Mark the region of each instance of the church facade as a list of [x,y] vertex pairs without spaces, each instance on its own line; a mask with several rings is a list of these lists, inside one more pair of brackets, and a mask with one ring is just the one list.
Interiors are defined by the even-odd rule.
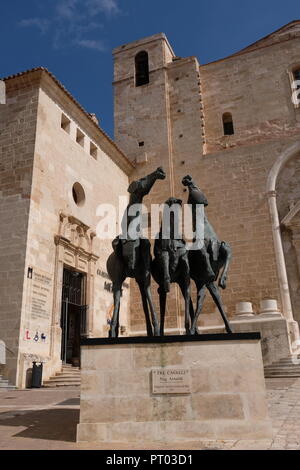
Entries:
[[[219,237],[231,245],[233,253],[227,288],[222,294],[228,315],[237,331],[262,331],[265,363],[298,351],[300,311],[300,108],[295,97],[300,76],[300,21],[295,21],[232,56],[201,66],[196,57],[178,58],[163,33],[117,47],[114,51],[115,142],[106,136],[92,115],[88,114],[48,70],[40,68],[5,78],[6,104],[0,104],[0,210],[1,222],[0,231],[1,275],[0,336],[6,346],[6,360],[0,372],[20,387],[26,386],[26,375],[34,359],[44,361],[44,379],[58,371],[64,361],[78,364],[80,360],[78,341],[81,334],[91,337],[106,336],[112,311],[112,292],[105,265],[111,249],[111,241],[97,238],[97,207],[102,203],[118,204],[118,197],[126,195],[129,182],[163,166],[168,176],[163,184],[157,184],[145,199],[146,205],[163,203],[170,195],[187,201],[187,193],[181,183],[182,177],[190,173],[208,199],[207,214]],[[123,290],[121,318],[121,335],[134,335],[146,333],[139,292],[134,283],[128,280]],[[183,332],[183,305],[180,292],[173,286],[168,298],[166,332],[176,334]],[[203,332],[222,331],[222,321],[208,295],[200,323]],[[157,287],[153,281],[152,290],[158,311]]]
[[[300,76],[300,21],[295,21],[232,56],[201,66],[196,57],[178,58],[163,33],[118,47],[114,51],[115,141],[137,167],[135,174],[143,174],[156,165],[162,164],[168,173],[167,185],[154,187],[150,202],[160,203],[173,196],[187,200],[187,195],[181,183],[182,177],[189,172],[208,198],[207,214],[220,238],[231,244],[233,255],[227,290],[222,293],[229,316],[234,316],[238,302],[251,303],[254,317],[263,312],[267,300],[277,300],[279,310],[287,321],[290,341],[297,348],[300,307],[299,249],[300,145],[300,106],[295,100],[295,87]],[[173,288],[169,304],[168,323],[171,332],[182,328],[182,308],[179,293]],[[132,328],[139,331],[142,327],[137,291],[132,291],[133,303],[131,314]],[[215,314],[212,299],[207,299],[202,322],[214,326],[220,322],[219,314]]]
[[[112,306],[111,284],[106,272],[106,260],[112,250],[110,240],[100,240],[96,235],[99,219],[96,214],[99,205],[108,203],[118,206],[119,195],[127,195],[128,178],[134,166],[100,128],[94,117],[88,114],[47,70],[40,68],[6,78],[6,103],[0,107],[1,173],[1,293],[0,322],[1,340],[5,342],[6,356],[2,374],[19,387],[25,387],[33,361],[42,361],[44,365],[43,378],[47,379],[61,369],[62,361],[80,365],[80,335],[91,336],[107,336]],[[123,288],[122,317],[121,330],[128,333],[127,312],[129,285]]]

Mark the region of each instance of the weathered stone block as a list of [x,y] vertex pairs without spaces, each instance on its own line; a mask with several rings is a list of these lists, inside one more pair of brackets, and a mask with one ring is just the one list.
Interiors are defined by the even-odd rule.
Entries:
[[[135,344],[134,339],[125,338],[115,341],[123,344],[111,344],[110,340],[99,340],[99,344],[90,345],[91,340],[85,340],[86,345],[82,345],[82,380],[80,420],[77,437],[79,441],[100,441],[137,443],[142,442],[174,442],[193,441],[199,439],[225,439],[238,438],[243,434],[243,439],[271,437],[271,429],[267,409],[260,342],[257,335],[227,336],[212,335],[209,337],[201,336],[179,341],[170,336],[167,344],[145,338],[145,344]],[[161,370],[161,379],[157,383],[165,382],[162,393],[153,393],[151,370],[158,376]],[[179,384],[187,379],[180,378],[183,372],[191,382],[187,392],[183,394]],[[120,355],[130,360],[125,369],[121,367]],[[111,369],[104,363],[110,354]],[[168,386],[172,388],[172,393],[165,393]]]

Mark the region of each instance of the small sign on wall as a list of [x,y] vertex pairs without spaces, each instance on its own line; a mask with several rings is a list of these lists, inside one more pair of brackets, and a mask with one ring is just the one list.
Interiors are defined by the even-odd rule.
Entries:
[[190,394],[191,390],[190,369],[186,368],[175,367],[171,368],[167,367],[165,368],[155,368],[151,370],[152,382],[152,394]]
[[34,320],[38,319],[49,320],[51,315],[52,299],[52,279],[49,274],[36,269],[34,269],[31,274],[33,282],[31,297],[31,319]]

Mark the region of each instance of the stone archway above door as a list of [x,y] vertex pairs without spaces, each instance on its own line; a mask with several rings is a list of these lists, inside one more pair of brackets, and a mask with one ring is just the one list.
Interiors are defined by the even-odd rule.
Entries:
[[54,237],[54,241],[56,246],[55,253],[55,263],[54,286],[52,323],[53,337],[51,348],[52,356],[60,360],[61,338],[61,332],[60,321],[61,317],[62,295],[63,271],[64,267],[67,266],[81,272],[86,273],[86,303],[88,307],[87,318],[87,335],[91,336],[93,329],[94,293],[95,283],[96,263],[99,258],[94,252],[93,242],[96,235],[92,229],[81,221],[73,216],[60,212],[59,219],[58,233]]
[[62,248],[59,258],[70,266],[85,272],[89,272],[88,265],[90,261],[95,262],[100,258],[93,251],[93,241],[96,235],[96,233],[88,226],[78,219],[71,215],[67,215],[61,212],[59,216],[59,229],[58,233],[54,238],[56,245]]

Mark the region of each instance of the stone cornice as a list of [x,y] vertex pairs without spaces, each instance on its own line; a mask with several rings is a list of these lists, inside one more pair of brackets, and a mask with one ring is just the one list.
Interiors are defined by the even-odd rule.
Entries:
[[61,246],[67,249],[73,253],[73,254],[78,255],[84,259],[88,261],[92,261],[96,262],[99,258],[96,254],[87,252],[87,251],[82,248],[75,245],[68,239],[67,238],[60,235],[55,235],[54,237],[54,241],[56,246]]
[[75,217],[73,216],[68,216],[68,220],[71,224],[75,224],[83,228],[84,231],[86,232],[90,227],[85,224],[81,221]]

